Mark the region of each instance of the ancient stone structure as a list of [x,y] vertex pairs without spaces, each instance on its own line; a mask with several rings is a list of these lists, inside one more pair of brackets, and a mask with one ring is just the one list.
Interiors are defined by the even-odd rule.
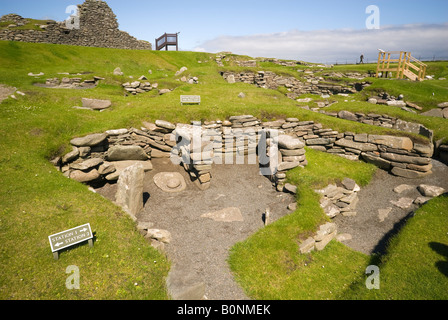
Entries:
[[1,17],[0,22],[12,22],[9,26],[0,30],[0,40],[20,41],[27,42],[61,44],[94,47],[152,50],[151,43],[138,40],[127,33],[118,29],[118,23],[115,15],[111,9],[105,1],[91,0],[86,0],[83,4],[78,6],[78,16],[69,21],[57,22],[50,20],[44,25],[40,25],[38,30],[34,29],[20,30],[15,27],[27,24],[29,21],[17,15],[11,14]]
[[363,160],[373,164],[395,175],[410,178],[418,178],[431,173],[434,148],[432,142],[413,141],[409,138],[385,135],[341,133],[330,128],[323,128],[322,124],[291,118],[269,122],[262,122],[251,115],[231,116],[229,120],[187,124],[173,124],[166,121],[158,120],[154,123],[143,122],[145,127],[140,129],[120,129],[73,139],[73,151],[53,161],[66,176],[84,183],[93,183],[99,181],[117,181],[123,169],[140,162],[146,172],[153,169],[150,158],[170,158],[174,164],[182,165],[189,174],[192,181],[203,191],[210,186],[212,179],[212,164],[252,164],[260,166],[260,172],[271,180],[278,191],[295,192],[294,188],[286,184],[286,171],[307,165],[304,146],[333,154],[352,160]]
[[420,124],[406,121],[400,119],[396,117],[390,116],[385,114],[379,115],[381,114],[370,113],[366,114],[357,112],[358,113],[354,113],[349,111],[344,110],[339,112],[330,112],[320,111],[320,112],[330,116],[332,116],[347,120],[388,128],[421,135],[431,140],[433,139],[433,131]]
[[366,87],[370,85],[370,83],[366,81],[355,83],[343,84],[326,81],[321,77],[315,78],[312,71],[305,71],[303,76],[307,81],[305,82],[293,77],[280,76],[273,72],[269,71],[260,71],[256,72],[242,72],[238,73],[232,72],[221,72],[222,77],[229,83],[241,82],[255,85],[262,88],[271,89],[276,89],[279,87],[286,87],[288,91],[287,98],[296,99],[303,94],[315,94],[319,95],[346,94],[355,93],[362,90]]

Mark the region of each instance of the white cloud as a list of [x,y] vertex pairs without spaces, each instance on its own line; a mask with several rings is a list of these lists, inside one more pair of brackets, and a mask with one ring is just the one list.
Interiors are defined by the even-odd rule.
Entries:
[[221,36],[203,43],[198,48],[211,52],[230,51],[234,53],[248,55],[254,57],[272,57],[284,59],[302,60],[312,62],[324,62],[332,63],[336,61],[343,62],[356,62],[362,52],[369,61],[377,60],[378,48],[388,51],[410,51],[415,58],[429,58],[436,57],[448,59],[448,23],[443,24],[419,24],[395,26],[383,26],[378,30],[370,30],[366,29],[360,30],[348,29],[307,31],[293,30],[287,32],[241,36]]

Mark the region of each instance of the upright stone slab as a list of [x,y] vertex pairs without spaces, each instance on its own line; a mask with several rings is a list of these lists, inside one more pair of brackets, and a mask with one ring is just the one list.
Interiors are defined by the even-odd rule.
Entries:
[[139,164],[131,166],[127,168],[121,173],[117,183],[116,204],[121,206],[125,212],[129,214],[133,220],[136,220],[136,215],[143,210],[143,186],[144,178],[145,174],[143,165]]

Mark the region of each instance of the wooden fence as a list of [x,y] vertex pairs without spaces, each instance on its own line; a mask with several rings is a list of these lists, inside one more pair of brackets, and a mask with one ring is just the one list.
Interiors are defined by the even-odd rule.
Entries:
[[[395,73],[395,77],[398,79],[402,79],[405,77],[415,81],[416,80],[420,81],[425,78],[427,65],[418,60],[411,56],[411,52],[399,51],[394,51],[388,52],[380,50],[378,59],[378,63],[377,68],[376,77],[378,77],[380,72],[384,76],[391,72]],[[398,55],[398,58],[393,58],[391,57]]]

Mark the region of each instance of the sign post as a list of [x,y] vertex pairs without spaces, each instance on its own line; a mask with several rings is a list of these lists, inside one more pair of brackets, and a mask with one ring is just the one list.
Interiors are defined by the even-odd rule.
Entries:
[[90,247],[93,247],[93,235],[91,230],[90,223],[71,229],[57,233],[48,237],[55,261],[59,259],[59,255],[58,251],[72,246],[77,244],[81,242],[88,241]]

